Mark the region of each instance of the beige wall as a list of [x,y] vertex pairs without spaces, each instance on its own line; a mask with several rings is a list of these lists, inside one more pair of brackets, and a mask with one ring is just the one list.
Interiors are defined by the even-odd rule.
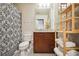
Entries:
[[35,20],[35,10],[36,4],[31,3],[27,4],[29,3],[25,4],[23,3],[24,4],[20,3],[19,3],[15,5],[17,6],[16,7],[21,11],[22,15],[22,29],[23,33],[32,33],[33,32],[35,28],[34,24]]

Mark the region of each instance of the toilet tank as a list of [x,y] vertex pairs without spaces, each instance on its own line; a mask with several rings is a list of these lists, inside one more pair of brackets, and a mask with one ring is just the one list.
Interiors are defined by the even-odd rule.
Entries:
[[26,33],[28,34],[24,34],[24,38],[23,41],[31,41],[33,36],[31,35],[33,34]]

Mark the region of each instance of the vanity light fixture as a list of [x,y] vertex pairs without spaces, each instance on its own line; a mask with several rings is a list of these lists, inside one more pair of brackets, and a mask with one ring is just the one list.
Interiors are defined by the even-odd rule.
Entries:
[[46,8],[50,8],[50,3],[40,3],[38,4],[39,8],[43,8],[41,9]]

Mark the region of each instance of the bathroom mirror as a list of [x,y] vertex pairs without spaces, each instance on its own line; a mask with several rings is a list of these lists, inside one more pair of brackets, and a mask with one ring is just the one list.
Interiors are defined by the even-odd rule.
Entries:
[[46,4],[45,4],[40,5],[39,3],[39,7],[37,4],[37,7],[35,11],[35,22],[36,30],[42,30],[40,31],[46,30],[50,28],[50,5],[48,3],[46,7]]

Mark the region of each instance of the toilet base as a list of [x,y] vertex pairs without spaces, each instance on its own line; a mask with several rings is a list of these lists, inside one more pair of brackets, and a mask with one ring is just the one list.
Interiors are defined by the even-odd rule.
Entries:
[[25,50],[21,51],[21,56],[27,56],[27,51],[23,51]]

